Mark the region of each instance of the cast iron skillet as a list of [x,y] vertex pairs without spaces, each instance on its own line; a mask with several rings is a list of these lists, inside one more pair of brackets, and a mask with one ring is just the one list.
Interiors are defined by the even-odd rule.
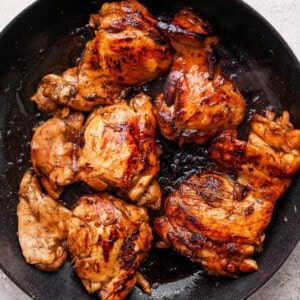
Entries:
[[[27,264],[22,257],[17,238],[17,227],[16,208],[18,200],[17,193],[21,176],[30,165],[29,145],[32,134],[32,128],[44,119],[30,100],[42,75],[53,72],[59,73],[69,67],[75,65],[87,40],[93,36],[87,25],[89,14],[100,9],[101,1],[85,0],[39,0],[19,15],[0,35],[0,99],[1,103],[0,118],[0,175],[1,181],[0,222],[0,264],[5,273],[28,294],[37,299],[96,299],[96,296],[89,296],[82,287],[69,262],[65,264],[59,272],[51,274],[42,272]],[[226,1],[222,0],[156,1],[144,0],[143,3],[157,16],[166,21],[181,7],[192,7],[200,12],[201,16],[211,22],[215,31],[222,39],[218,52],[224,72],[233,78],[247,101],[248,108],[246,119],[240,129],[240,135],[245,136],[249,119],[255,111],[263,113],[267,107],[279,113],[286,109],[291,112],[292,122],[300,129],[300,68],[298,62],[286,44],[267,22],[242,2],[237,0]],[[300,237],[300,213],[296,214],[297,202],[300,196],[300,177],[296,176],[292,185],[276,207],[271,225],[267,228],[263,252],[255,256],[260,267],[259,271],[234,280],[206,276],[200,266],[194,264],[170,250],[152,250],[149,259],[141,269],[152,284],[152,296],[143,295],[136,287],[128,297],[132,299],[245,299],[265,283],[278,269],[290,254]],[[167,177],[168,165],[165,159],[181,166],[183,173],[185,157],[174,145],[164,144],[166,154],[163,157],[161,178]],[[68,190],[64,197],[69,207],[75,202],[82,187],[78,186]],[[142,88],[151,95],[155,95],[164,81],[161,79]],[[188,152],[188,157],[199,156],[200,171],[205,151],[201,149],[194,151],[187,147],[182,150]],[[161,181],[166,192],[170,188],[165,180]]]

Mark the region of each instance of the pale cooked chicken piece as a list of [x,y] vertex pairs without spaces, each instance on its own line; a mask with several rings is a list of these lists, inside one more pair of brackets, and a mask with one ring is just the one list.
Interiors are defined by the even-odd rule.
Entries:
[[41,177],[42,183],[48,194],[53,198],[58,199],[63,189],[63,186],[73,183],[75,181],[75,177],[77,162],[78,140],[80,129],[83,127],[84,117],[80,112],[74,112],[65,117],[54,117],[48,120],[40,126],[36,128],[31,142],[31,159],[33,168],[36,174]]
[[19,197],[19,201],[17,209],[18,223],[18,238],[22,251],[27,263],[35,265],[39,269],[51,272],[58,270],[60,266],[64,263],[67,257],[66,244],[66,240],[68,231],[67,226],[67,222],[71,216],[71,212],[60,203],[42,192],[37,176],[31,171],[27,171],[24,175],[20,184]]
[[97,293],[102,300],[123,299],[129,293],[136,283],[140,284],[146,288],[145,292],[150,293],[150,288],[141,274],[137,273],[141,264],[145,259],[150,248],[152,239],[152,230],[148,223],[148,217],[145,209],[125,202],[106,193],[100,193],[81,197],[77,205],[73,210],[72,217],[69,222],[68,247],[73,256],[74,269],[80,278],[84,286],[89,293]]
[[165,201],[165,215],[154,220],[154,228],[166,245],[171,245],[180,253],[188,257],[194,262],[201,263],[209,274],[232,277],[236,277],[242,272],[248,272],[257,270],[258,266],[252,256],[256,251],[261,251],[264,238],[264,230],[270,223],[275,203],[283,194],[291,183],[292,176],[300,170],[300,130],[295,130],[290,122],[288,113],[284,112],[282,117],[275,120],[275,115],[268,111],[266,117],[254,115],[251,125],[251,131],[248,141],[237,140],[236,131],[230,130],[221,133],[212,143],[210,149],[210,155],[215,162],[223,167],[222,171],[205,173],[193,176],[177,188]]
[[142,4],[134,0],[104,3],[98,14],[91,15],[90,23],[92,27],[96,27],[95,38],[88,42],[79,66],[68,70],[61,76],[50,74],[43,78],[37,92],[32,98],[37,103],[39,110],[49,113],[53,112],[60,106],[66,106],[83,111],[90,111],[99,104],[113,104],[124,97],[129,86],[142,84],[160,76],[169,70],[172,60],[172,56],[169,44],[157,27],[157,21]]
[[170,73],[166,81],[164,93],[159,94],[156,99],[154,105],[154,112],[162,133],[167,139],[177,141],[181,145],[184,143],[194,142],[200,144],[205,143],[218,133],[229,128],[235,128],[242,122],[245,112],[246,105],[244,99],[233,82],[222,73],[214,55],[214,48],[218,41],[217,37],[212,35],[212,31],[209,23],[200,19],[191,9],[182,9],[174,18],[168,30],[172,45],[176,51]]
[[94,111],[88,119],[85,126],[83,147],[77,163],[79,172],[77,176],[77,180],[85,181],[89,185],[99,191],[112,188],[118,191],[123,195],[127,196],[131,200],[141,205],[145,205],[153,209],[159,209],[161,200],[161,190],[155,178],[159,170],[159,162],[158,158],[159,150],[155,140],[156,121],[152,113],[152,106],[150,97],[142,93],[140,93],[132,99],[129,103],[125,102],[101,108]]

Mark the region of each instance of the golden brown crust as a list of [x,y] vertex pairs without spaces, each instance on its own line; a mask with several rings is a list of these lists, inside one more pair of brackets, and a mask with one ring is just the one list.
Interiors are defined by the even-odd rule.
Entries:
[[162,133],[167,139],[176,141],[181,145],[184,143],[194,142],[200,144],[205,143],[218,133],[225,129],[231,128],[235,128],[242,122],[245,112],[246,105],[242,96],[232,81],[222,74],[220,68],[216,64],[213,49],[219,38],[210,35],[211,31],[209,24],[201,19],[191,10],[184,9],[175,16],[169,29],[169,33],[172,45],[176,52],[174,56],[172,68],[165,84],[165,88],[164,93],[159,94],[154,103],[154,113],[156,117]]

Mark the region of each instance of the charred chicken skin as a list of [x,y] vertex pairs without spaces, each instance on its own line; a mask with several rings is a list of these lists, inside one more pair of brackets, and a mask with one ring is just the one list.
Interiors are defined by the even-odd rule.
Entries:
[[79,134],[84,122],[83,114],[79,113],[72,113],[65,117],[54,117],[48,120],[40,126],[36,128],[31,142],[31,158],[34,171],[41,179],[43,186],[49,195],[56,199],[58,199],[63,189],[63,186],[73,183],[75,181],[78,146],[77,142]]
[[78,67],[69,69],[61,75],[50,74],[43,77],[37,92],[32,98],[37,104],[39,110],[51,114],[61,106],[67,106],[76,110],[90,111],[99,104],[112,104],[118,102],[118,99],[123,98],[128,88],[133,85],[140,85],[160,76],[169,70],[172,60],[172,56],[168,42],[159,31],[156,20],[143,5],[134,0],[104,3],[98,14],[91,15],[90,22],[91,27],[95,28],[95,38],[87,43],[85,51]]
[[[288,113],[284,112],[280,118],[276,119],[274,113],[267,111],[266,116],[254,115],[251,125],[251,130],[248,141],[237,140],[237,134],[235,130],[229,130],[222,133],[213,141],[210,147],[210,155],[216,164],[216,171],[195,175],[179,186],[165,201],[165,215],[155,219],[154,228],[166,245],[171,245],[180,253],[188,257],[194,262],[201,263],[209,274],[233,277],[238,277],[241,272],[250,272],[258,269],[257,262],[251,258],[254,253],[261,250],[264,237],[264,231],[271,220],[274,205],[287,189],[291,181],[291,177],[300,169],[300,130],[295,130],[290,122]],[[218,165],[223,167],[218,169]]]
[[27,171],[24,175],[21,182],[19,193],[19,201],[17,209],[18,223],[18,237],[22,251],[27,263],[35,265],[39,269],[50,272],[58,270],[60,266],[64,263],[67,257],[66,242],[68,232],[67,223],[71,216],[71,212],[60,203],[42,192],[38,177],[31,171]]
[[157,118],[158,123],[162,133],[167,139],[176,141],[180,144],[192,142],[199,144],[205,143],[218,133],[229,128],[235,128],[242,122],[245,112],[245,102],[242,96],[232,81],[222,74],[219,66],[216,62],[216,58],[214,54],[214,46],[218,43],[218,38],[212,35],[210,24],[202,20],[190,9],[182,9],[174,18],[168,29],[168,34],[175,52],[172,68],[165,84],[164,92],[158,95],[154,104],[154,112]]
[[142,93],[132,99],[129,103],[125,102],[101,108],[94,111],[90,116],[85,126],[83,147],[77,165],[79,172],[77,176],[77,180],[84,181],[96,190],[114,189],[131,200],[141,205],[145,205],[153,209],[159,209],[161,198],[161,190],[155,178],[159,170],[159,161],[158,159],[159,149],[155,141],[156,122],[152,112],[152,105],[149,97]]
[[98,194],[82,196],[77,205],[72,212],[72,216],[69,223],[68,247],[73,257],[74,268],[81,280],[84,286],[89,293],[97,293],[102,300],[123,299],[137,283],[144,287],[145,292],[150,293],[150,286],[140,273],[136,273],[139,267],[144,260],[151,245],[152,237],[152,230],[148,223],[148,216],[144,209],[131,204],[127,204],[119,199],[105,193]]

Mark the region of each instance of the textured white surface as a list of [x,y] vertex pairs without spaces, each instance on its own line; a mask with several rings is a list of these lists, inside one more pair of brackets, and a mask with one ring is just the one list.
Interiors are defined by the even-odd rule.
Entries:
[[263,17],[269,21],[278,32],[282,35],[300,61],[300,0],[243,0],[248,4],[260,13]]
[[[300,0],[245,0],[245,2],[254,8],[270,22],[274,27],[283,37],[290,46],[300,61]],[[267,300],[300,300],[300,242],[291,256],[275,276],[259,291],[251,297],[251,300],[258,300],[262,299]],[[11,19],[31,3],[34,0],[0,0],[0,32]],[[6,277],[0,269],[0,300],[28,300],[31,299],[27,296]]]

